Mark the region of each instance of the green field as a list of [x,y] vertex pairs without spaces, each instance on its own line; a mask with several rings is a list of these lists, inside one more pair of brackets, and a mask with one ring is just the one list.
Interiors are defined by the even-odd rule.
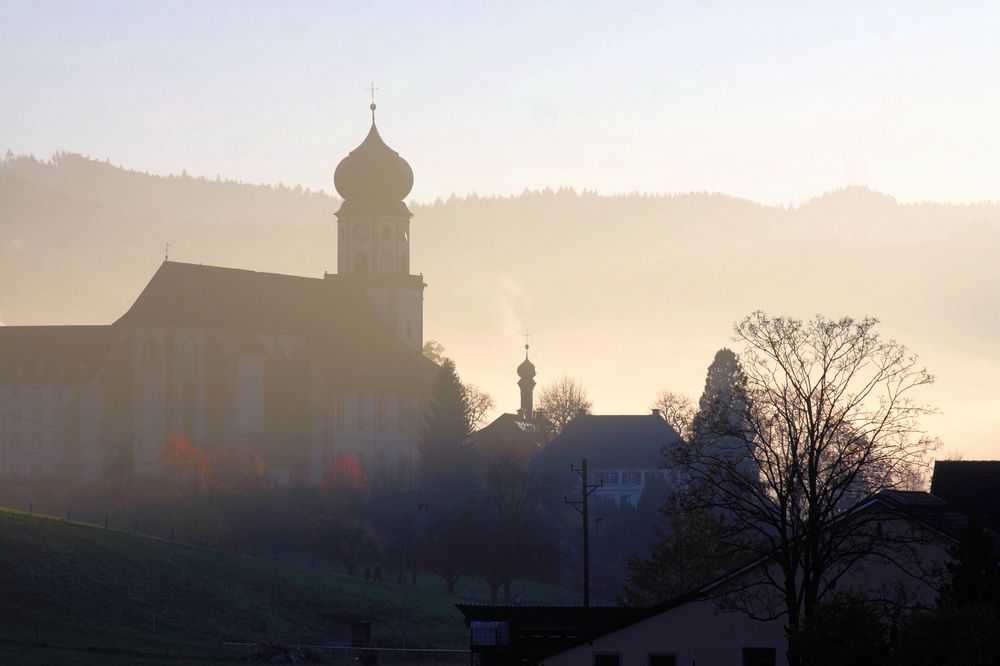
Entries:
[[[462,599],[435,592],[427,579],[415,589],[392,582],[372,583],[360,578],[214,551],[90,525],[0,509],[0,663],[189,663],[215,663],[233,660],[246,652],[224,644],[228,642],[253,643],[273,636],[292,643],[322,644],[324,636],[323,614],[371,617],[376,644],[384,647],[414,648],[465,649],[468,633],[454,604]],[[568,601],[566,591],[531,585],[533,600]],[[478,587],[471,581],[465,594]]]

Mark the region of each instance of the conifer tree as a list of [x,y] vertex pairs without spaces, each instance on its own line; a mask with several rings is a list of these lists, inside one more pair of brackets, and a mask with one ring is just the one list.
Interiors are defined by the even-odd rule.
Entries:
[[444,359],[433,386],[429,414],[422,428],[420,441],[421,463],[421,483],[426,488],[450,491],[464,489],[471,489],[474,485],[474,455],[470,441],[471,429],[467,395],[452,360]]

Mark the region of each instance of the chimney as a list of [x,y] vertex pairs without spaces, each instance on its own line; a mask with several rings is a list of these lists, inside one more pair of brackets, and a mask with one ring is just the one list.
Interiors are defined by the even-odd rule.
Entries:
[[661,413],[659,409],[655,408],[651,409],[651,414],[652,416],[661,417]]

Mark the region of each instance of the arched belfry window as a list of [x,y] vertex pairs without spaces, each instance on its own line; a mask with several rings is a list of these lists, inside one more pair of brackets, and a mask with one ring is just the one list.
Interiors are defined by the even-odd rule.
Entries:
[[363,252],[359,252],[355,255],[354,262],[354,268],[356,273],[365,274],[369,273],[369,261],[367,253]]

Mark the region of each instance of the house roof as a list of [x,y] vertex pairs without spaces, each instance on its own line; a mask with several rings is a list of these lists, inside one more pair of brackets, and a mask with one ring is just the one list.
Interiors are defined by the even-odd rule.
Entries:
[[[361,285],[353,280],[338,275],[321,279],[165,261],[130,308],[114,325],[118,327],[169,326],[189,326],[226,331],[243,339],[249,334],[296,335],[301,344],[301,349],[310,359],[324,365],[337,380],[349,381],[356,386],[406,385],[421,390],[430,384],[437,367],[392,335],[381,319]],[[241,347],[253,346],[245,338]]]
[[987,527],[996,532],[1000,532],[1000,461],[936,461],[931,484],[931,494],[941,498],[954,508],[970,516],[978,518]]
[[486,426],[474,433],[472,437],[474,444],[478,447],[506,447],[510,449],[524,460],[531,460],[541,451],[550,430],[540,426],[539,422],[527,422],[518,415],[510,413],[503,413]]
[[579,415],[567,424],[561,433],[546,446],[534,460],[533,467],[540,472],[567,469],[571,463],[576,465],[585,457],[591,469],[655,469],[662,466],[663,455],[662,451],[665,446],[679,442],[681,438],[657,413],[642,415]]
[[[943,535],[951,541],[957,541],[958,533],[968,522],[968,518],[948,505],[945,501],[927,492],[885,490],[861,502],[843,514],[844,519],[863,511],[868,511],[880,505],[908,516]],[[590,640],[618,631],[635,623],[674,609],[704,597],[712,590],[727,582],[760,566],[771,558],[765,557],[750,562],[695,589],[652,606],[637,609],[637,614],[630,617],[623,617],[608,624],[599,632],[552,651],[544,656],[549,657]],[[994,543],[1000,542],[994,534]]]
[[114,346],[119,333],[109,326],[1,326],[0,331],[0,382],[5,384],[62,383],[74,383],[86,379],[101,365]]

